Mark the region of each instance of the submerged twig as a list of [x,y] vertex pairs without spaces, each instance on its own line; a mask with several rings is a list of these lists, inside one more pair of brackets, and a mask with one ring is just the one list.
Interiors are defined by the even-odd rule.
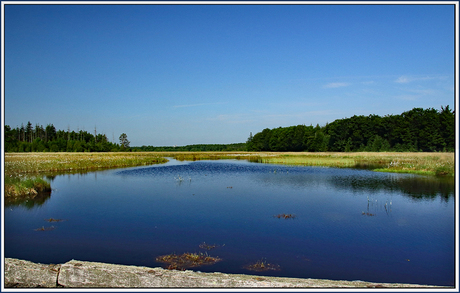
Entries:
[[63,219],[59,219],[49,218],[50,219],[46,219],[44,220],[51,223],[52,222],[58,222],[67,221]]
[[56,228],[53,226],[44,228],[46,227],[43,226],[41,227],[33,230],[36,231],[48,231],[53,230]]

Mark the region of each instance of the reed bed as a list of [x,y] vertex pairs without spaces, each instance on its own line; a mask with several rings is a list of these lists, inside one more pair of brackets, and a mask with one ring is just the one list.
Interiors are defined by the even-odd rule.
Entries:
[[63,172],[82,171],[89,171],[101,169],[148,165],[167,162],[166,157],[172,157],[178,160],[188,160],[192,161],[199,160],[239,159],[255,162],[277,164],[308,166],[338,167],[355,168],[368,168],[376,171],[412,173],[453,176],[455,172],[455,153],[419,153],[377,152],[333,153],[284,152],[280,153],[270,152],[148,152],[135,152],[129,153],[122,152],[118,153],[5,153],[5,177],[14,176],[18,174],[38,173],[57,171]]
[[167,162],[166,158],[150,153],[6,153],[4,166],[5,198],[29,197],[37,194],[43,191],[50,191],[50,184],[42,178],[44,173],[57,172],[92,171],[92,170],[113,168],[148,165]]
[[102,169],[126,167],[135,166],[148,165],[167,162],[165,158],[152,153],[5,153],[5,176],[14,176],[18,174],[31,173],[56,172],[57,171],[62,172],[78,170],[83,171],[88,171]]
[[49,183],[43,180],[41,175],[47,172],[61,172],[90,171],[102,169],[149,165],[167,162],[166,157],[172,157],[178,160],[188,160],[192,161],[201,160],[236,159],[242,159],[254,162],[289,165],[335,167],[344,168],[364,168],[384,172],[410,173],[453,177],[455,173],[455,153],[388,153],[384,152],[330,153],[298,153],[248,152],[140,152],[124,153],[6,153],[4,167],[5,197],[32,195],[44,190],[49,190]]
[[159,152],[156,154],[167,157],[172,157],[178,160],[187,160],[191,161],[202,160],[235,159],[242,159],[262,163],[291,165],[306,166],[315,166],[345,168],[363,168],[383,172],[410,173],[426,175],[451,176],[455,174],[455,153],[432,153],[410,152],[350,152],[346,153],[340,152],[255,152],[177,152],[165,153]]
[[428,175],[449,176],[454,176],[455,172],[455,153],[423,153],[375,152],[357,152],[355,153],[289,153],[271,154],[260,158],[258,161],[262,163],[310,166],[315,166],[357,168],[365,168],[382,172],[411,173]]

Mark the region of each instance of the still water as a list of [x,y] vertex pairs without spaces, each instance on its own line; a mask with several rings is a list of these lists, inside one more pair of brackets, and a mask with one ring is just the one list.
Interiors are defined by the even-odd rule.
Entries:
[[[83,174],[58,175],[51,178],[52,194],[38,203],[30,202],[5,206],[5,256],[44,263],[62,263],[72,259],[154,267],[165,265],[156,261],[156,257],[172,253],[181,254],[186,252],[205,253],[223,259],[215,264],[192,268],[204,272],[218,272],[292,277],[447,285],[454,285],[455,245],[455,211],[454,182],[431,177],[403,174],[380,173],[364,170],[311,167],[296,167],[253,163],[233,160],[182,162],[173,160],[163,165],[101,171]],[[258,261],[279,265],[279,269],[261,272],[249,271],[246,266]],[[216,246],[212,251],[199,248],[202,243]],[[44,220],[50,218],[65,220],[51,223]],[[291,214],[292,218],[277,218],[281,214]]]

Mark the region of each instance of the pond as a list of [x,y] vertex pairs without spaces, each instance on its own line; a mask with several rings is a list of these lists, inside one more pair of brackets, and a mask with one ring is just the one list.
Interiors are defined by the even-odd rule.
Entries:
[[185,253],[215,257],[220,261],[193,267],[178,267],[204,272],[217,272],[290,277],[445,285],[454,285],[455,277],[455,181],[417,175],[382,173],[365,170],[313,167],[297,167],[254,163],[232,160],[183,162],[171,160],[167,164],[49,177],[53,190],[49,196],[37,202],[28,202],[5,206],[4,221],[4,256],[44,263],[63,263],[72,259],[152,267],[169,266],[158,257],[173,254],[179,256]]

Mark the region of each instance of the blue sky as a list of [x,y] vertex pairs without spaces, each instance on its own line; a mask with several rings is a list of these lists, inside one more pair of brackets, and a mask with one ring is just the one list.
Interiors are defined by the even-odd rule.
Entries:
[[45,126],[51,123],[59,129],[82,129],[93,133],[95,128],[117,142],[121,133],[127,134],[132,146],[150,145],[154,146],[245,142],[250,132],[254,134],[265,129],[303,124],[324,125],[337,119],[359,115],[376,115],[399,114],[415,107],[439,109],[447,104],[454,108],[454,5],[5,5],[5,124],[15,127],[28,122]]

